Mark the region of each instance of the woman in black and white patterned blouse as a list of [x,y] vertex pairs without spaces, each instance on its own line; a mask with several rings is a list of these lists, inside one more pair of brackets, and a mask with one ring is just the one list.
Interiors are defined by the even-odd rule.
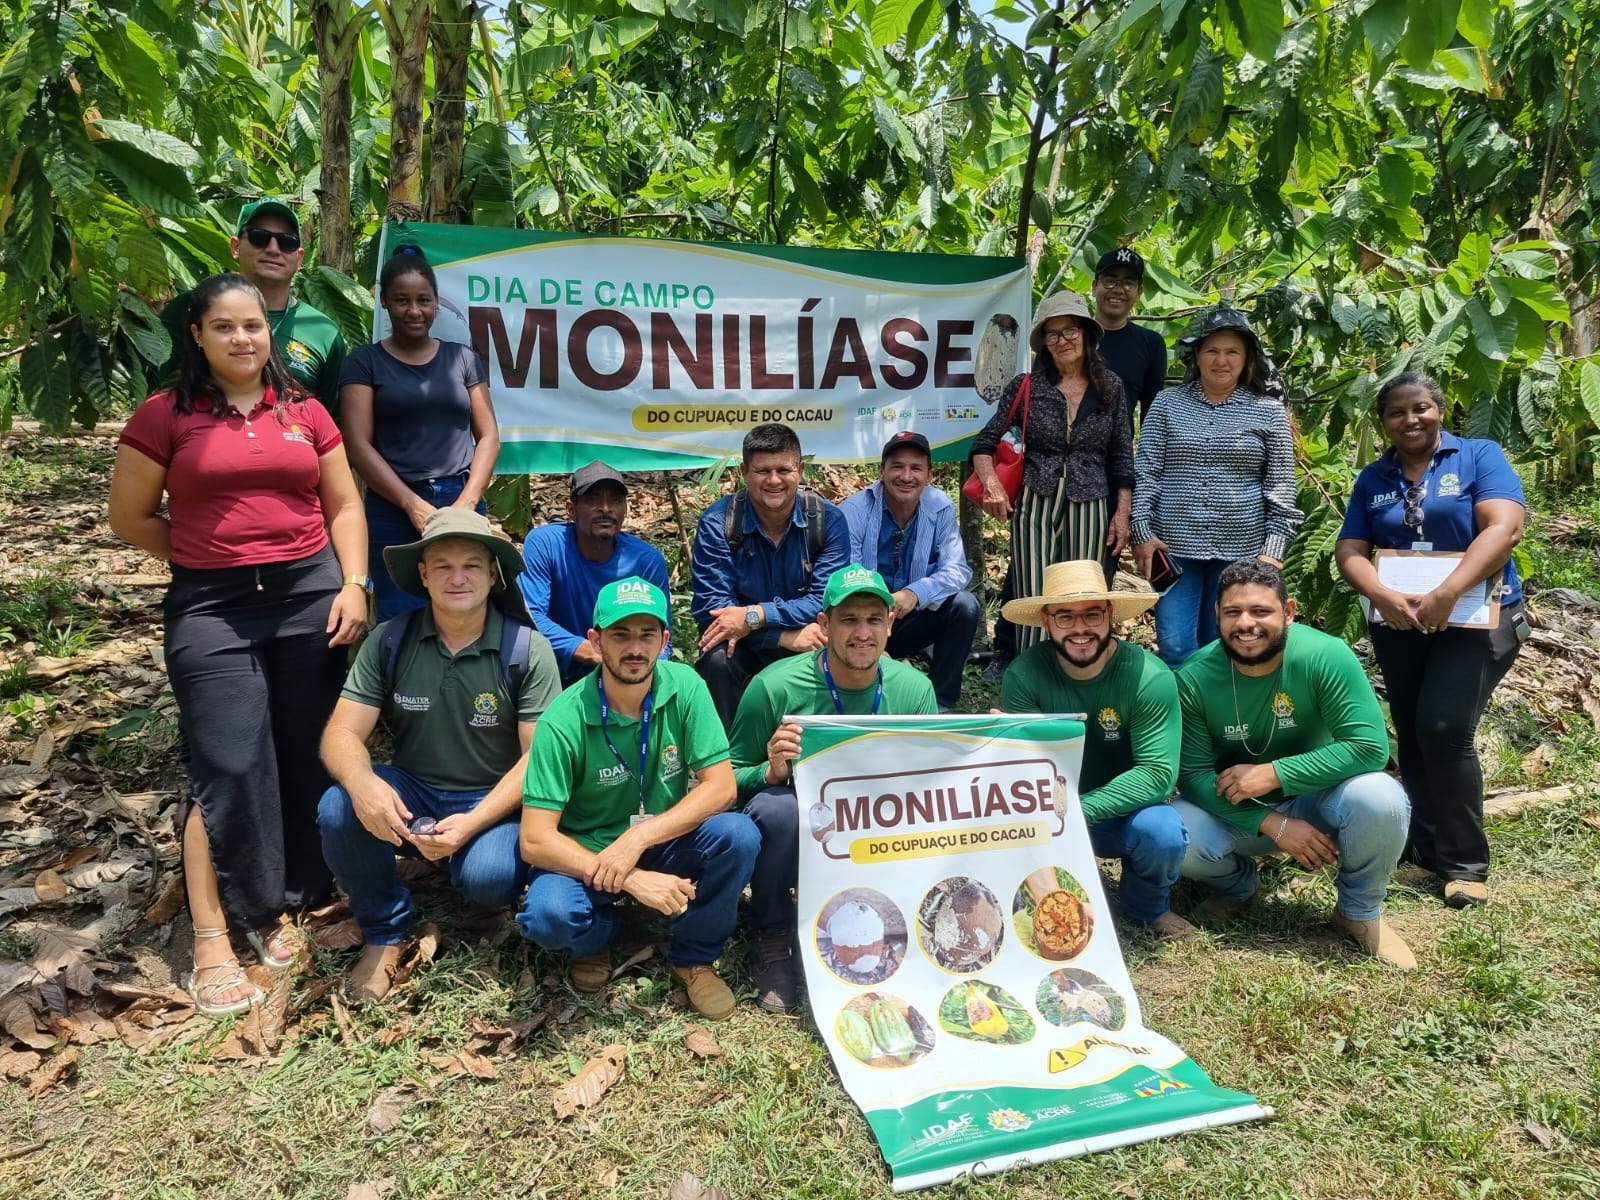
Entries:
[[1159,654],[1175,670],[1199,647],[1217,638],[1217,577],[1229,561],[1256,556],[1279,566],[1304,517],[1297,507],[1292,427],[1284,404],[1266,393],[1266,374],[1259,340],[1244,314],[1224,304],[1205,310],[1178,346],[1189,367],[1184,384],[1159,392],[1141,427],[1130,525],[1136,562],[1148,578],[1157,550],[1165,551],[1183,573],[1154,606]]
[[[1029,343],[1036,356],[1030,372],[1010,381],[996,406],[996,412],[974,439],[970,455],[974,471],[984,484],[983,508],[991,517],[1011,522],[1011,578],[1017,596],[1040,594],[1047,565],[1068,560],[1100,560],[1110,580],[1116,559],[1129,539],[1128,513],[1133,480],[1132,431],[1122,382],[1105,364],[1098,350],[1102,330],[1080,295],[1063,291],[1044,299],[1035,315]],[[1008,421],[1011,405],[1026,381],[1027,385],[1023,486],[1012,503],[994,470],[994,454],[1009,427],[1024,425],[1022,409]],[[1039,627],[1017,627],[1017,651],[1026,650],[1043,636]]]

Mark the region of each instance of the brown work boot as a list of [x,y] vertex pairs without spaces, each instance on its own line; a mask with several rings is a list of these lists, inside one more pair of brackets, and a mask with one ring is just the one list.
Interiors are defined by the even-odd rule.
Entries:
[[569,980],[574,990],[585,995],[592,995],[601,992],[611,979],[611,960],[609,950],[592,955],[573,957],[569,964]]
[[1206,927],[1215,927],[1227,924],[1237,919],[1244,909],[1247,902],[1232,900],[1213,893],[1208,896],[1195,907],[1192,914],[1199,924]]
[[1336,912],[1330,920],[1331,927],[1355,941],[1368,954],[1403,970],[1414,970],[1417,965],[1414,955],[1400,935],[1385,924],[1381,916],[1368,921],[1356,921]]
[[397,944],[369,944],[349,971],[344,988],[346,998],[353,1003],[367,1003],[381,1001],[389,994],[400,961],[402,947]]
[[1450,908],[1461,909],[1483,907],[1488,903],[1487,888],[1485,882],[1461,880],[1449,880],[1444,886],[1444,901]]
[[693,1008],[708,1020],[721,1021],[732,1015],[736,1005],[733,993],[710,965],[688,966],[671,965],[671,976],[684,985]]
[[1169,910],[1150,922],[1147,927],[1158,942],[1173,942],[1187,940],[1198,936],[1200,931],[1194,924]]

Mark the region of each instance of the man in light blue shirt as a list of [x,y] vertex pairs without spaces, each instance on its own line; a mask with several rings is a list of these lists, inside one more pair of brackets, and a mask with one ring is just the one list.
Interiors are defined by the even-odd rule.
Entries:
[[565,688],[588,675],[598,665],[599,656],[586,637],[598,594],[605,585],[636,575],[667,592],[668,568],[662,553],[645,540],[622,531],[628,512],[628,495],[623,476],[604,462],[594,461],[579,469],[572,478],[568,508],[569,522],[549,524],[529,531],[523,545],[524,569],[517,582],[537,627],[551,643]]
[[896,433],[883,447],[879,479],[840,504],[850,528],[851,561],[879,572],[894,595],[894,623],[886,652],[896,659],[927,650],[930,661],[930,675],[940,712],[952,710],[959,700],[963,670],[983,611],[979,602],[966,588],[972,576],[959,530],[955,503],[940,489],[932,486],[931,448],[925,436],[909,430]]

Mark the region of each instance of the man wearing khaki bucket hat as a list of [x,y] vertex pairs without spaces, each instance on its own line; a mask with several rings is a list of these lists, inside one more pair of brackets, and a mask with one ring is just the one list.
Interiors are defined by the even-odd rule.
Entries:
[[1005,618],[1021,626],[1041,626],[1048,640],[1029,648],[1012,663],[1003,680],[1002,709],[1016,713],[1083,712],[1087,716],[1080,782],[1081,802],[1096,856],[1121,859],[1120,903],[1125,916],[1165,942],[1194,936],[1196,928],[1169,909],[1170,890],[1178,878],[1188,842],[1182,818],[1167,802],[1177,782],[1182,728],[1174,674],[1156,657],[1135,644],[1115,637],[1115,626],[1148,610],[1156,600],[1154,592],[1108,589],[1100,562],[1080,560],[1049,564],[1040,594],[1011,600],[1002,610]]

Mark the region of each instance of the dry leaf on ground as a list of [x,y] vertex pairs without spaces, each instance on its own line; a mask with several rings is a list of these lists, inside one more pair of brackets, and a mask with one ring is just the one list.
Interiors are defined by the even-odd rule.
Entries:
[[24,1051],[0,1051],[0,1078],[9,1079],[19,1079],[33,1072],[43,1061],[42,1055],[32,1050]]
[[20,796],[45,785],[49,781],[50,771],[39,769],[26,764],[0,765],[0,797],[11,797]]
[[142,914],[141,921],[147,924],[164,924],[182,911],[186,903],[186,893],[183,877],[177,873],[171,873],[167,877],[161,893]]
[[697,1056],[704,1058],[724,1056],[725,1051],[704,1026],[694,1023],[684,1025],[685,1043],[688,1049]]
[[317,947],[326,951],[338,951],[361,946],[364,942],[364,936],[357,921],[352,917],[314,930],[311,938]]
[[1553,1137],[1549,1129],[1536,1121],[1529,1119],[1524,1124],[1525,1131],[1545,1150],[1551,1150],[1553,1146]]
[[404,1083],[384,1088],[376,1094],[368,1110],[366,1121],[367,1130],[374,1134],[387,1134],[397,1127],[404,1114],[417,1100],[415,1085]]
[[346,1194],[345,1200],[380,1200],[395,1187],[395,1179],[386,1177],[372,1182],[366,1182],[351,1185]]
[[1592,829],[1600,832],[1600,812],[1582,814],[1580,818],[1583,824]]
[[35,877],[32,885],[35,893],[41,902],[54,903],[66,899],[70,892],[69,886],[59,873],[53,870],[41,870]]
[[570,1082],[553,1090],[552,1097],[554,1115],[559,1119],[567,1119],[594,1107],[625,1073],[626,1047],[619,1043],[607,1046],[587,1062]]
[[668,1200],[731,1200],[730,1193],[718,1186],[704,1184],[695,1174],[685,1171],[671,1186],[668,1193]]
[[23,994],[14,993],[0,999],[0,1028],[14,1040],[22,1045],[35,1050],[48,1050],[54,1048],[57,1042],[56,1036],[42,1029],[31,1006],[27,1002]]
[[620,1170],[615,1166],[611,1166],[597,1177],[597,1185],[608,1190],[616,1188],[620,1177]]
[[70,1048],[63,1053],[47,1060],[28,1076],[28,1097],[34,1098],[50,1090],[63,1080],[76,1073],[80,1052],[75,1048]]
[[278,974],[271,982],[265,999],[250,1010],[237,1027],[241,1042],[254,1055],[268,1056],[276,1053],[281,1043],[294,983],[293,972],[285,971]]

